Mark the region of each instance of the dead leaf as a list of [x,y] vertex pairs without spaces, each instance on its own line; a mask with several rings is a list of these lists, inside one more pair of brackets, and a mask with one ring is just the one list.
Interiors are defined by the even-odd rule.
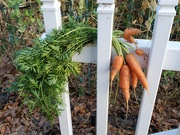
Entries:
[[8,135],[18,135],[18,132],[14,132],[10,134]]
[[7,117],[6,117],[5,121],[12,123],[10,122],[12,122],[11,119],[13,119],[9,116]]
[[0,125],[0,133],[3,135],[5,132],[6,126],[9,124],[6,123],[4,123]]
[[144,0],[142,3],[142,10],[145,11],[148,7],[149,9],[149,4],[148,0]]
[[138,23],[141,24],[142,24],[144,20],[143,21],[143,16],[139,14],[138,15]]
[[6,126],[6,129],[5,134],[10,134],[10,130],[9,126]]
[[24,118],[20,119],[20,122],[25,125],[28,126],[30,125],[28,121]]
[[15,125],[19,123],[20,118],[16,117],[18,118],[14,118],[13,121],[13,125]]
[[76,106],[74,106],[74,110],[75,112],[79,112],[79,110],[83,110],[84,108],[84,104],[80,104]]
[[0,118],[3,117],[4,112],[2,111],[0,111]]
[[43,117],[40,122],[38,124],[39,127],[43,127],[42,126],[45,121],[45,119]]
[[9,104],[8,108],[15,111],[18,109],[18,106],[10,106]]
[[9,103],[7,103],[4,107],[3,109],[4,111],[7,110],[7,109],[9,105]]
[[79,111],[81,114],[85,114],[86,113],[85,110],[81,109],[83,110],[79,110]]
[[40,117],[38,112],[35,112],[33,115],[36,120],[39,120]]
[[150,7],[152,11],[156,11],[156,9],[157,5],[156,0],[150,0]]
[[180,123],[179,123],[177,119],[169,119],[168,122],[169,122],[175,126],[177,126],[178,127]]
[[16,132],[18,132],[23,126],[24,125],[20,125],[16,128]]
[[151,28],[152,19],[150,17],[145,23],[146,26],[149,31]]

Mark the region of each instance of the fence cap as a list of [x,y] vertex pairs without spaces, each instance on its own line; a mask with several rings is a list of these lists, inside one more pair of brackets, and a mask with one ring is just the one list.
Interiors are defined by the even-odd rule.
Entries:
[[57,2],[59,0],[41,0],[39,1],[46,2]]
[[97,3],[100,4],[100,3],[103,4],[114,4],[115,0],[97,0]]
[[97,9],[97,13],[102,14],[113,14],[114,13],[114,9],[115,5],[113,4],[109,5],[99,4],[99,5]]
[[168,5],[166,6],[170,5],[168,6],[174,6],[178,5],[178,0],[159,0],[158,4],[159,2],[159,5]]

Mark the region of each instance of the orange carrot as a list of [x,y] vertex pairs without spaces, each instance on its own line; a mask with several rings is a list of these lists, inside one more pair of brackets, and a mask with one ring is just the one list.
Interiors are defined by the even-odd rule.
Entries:
[[131,36],[126,40],[130,43],[135,43],[134,37],[132,36]]
[[124,31],[123,38],[127,40],[127,42],[129,38],[133,35],[135,35],[141,33],[141,30],[134,28],[126,28]]
[[126,117],[127,119],[128,107],[129,109],[128,104],[130,98],[130,94],[129,90],[130,86],[130,70],[129,66],[124,64],[125,65],[122,65],[119,75],[119,86],[122,90],[123,95],[126,101],[126,107],[127,105],[126,113]]
[[[115,57],[112,64],[110,74],[110,90],[111,90],[113,89],[112,88],[112,83],[116,75],[120,70],[123,64],[124,58],[121,56],[119,55]],[[112,91],[110,91],[110,93],[109,97],[111,97],[111,92]]]
[[128,64],[131,70],[135,73],[145,89],[148,91],[148,83],[146,77],[143,72],[139,64],[135,58],[133,54],[130,53],[126,55],[126,61]]
[[136,91],[135,90],[137,86],[138,80],[138,78],[136,74],[131,70],[131,85],[134,92],[135,99],[136,97]]
[[141,49],[136,49],[135,52],[137,55],[141,56],[145,55],[145,52]]
[[111,73],[110,77],[111,83],[113,81],[117,73],[118,73],[122,66],[123,62],[123,57],[121,56],[116,56],[113,61],[111,68]]

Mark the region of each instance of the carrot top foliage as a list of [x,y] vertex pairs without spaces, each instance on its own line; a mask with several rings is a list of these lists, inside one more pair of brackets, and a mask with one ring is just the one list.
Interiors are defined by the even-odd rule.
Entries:
[[24,98],[24,102],[28,105],[30,112],[36,108],[40,108],[41,110],[50,121],[53,121],[62,110],[57,107],[60,105],[64,106],[62,99],[62,93],[66,92],[65,87],[69,75],[72,74],[77,75],[79,72],[79,64],[72,61],[72,56],[76,53],[81,51],[82,47],[89,43],[93,43],[96,39],[96,28],[93,28],[86,25],[77,24],[72,22],[63,25],[62,30],[55,30],[43,40],[39,39],[36,40],[33,47],[28,47],[21,49],[17,51],[14,57],[14,63],[17,69],[21,73],[12,84],[8,91],[20,91],[20,97]]
[[[56,116],[60,114],[62,110],[58,108],[59,105],[63,106],[62,95],[66,91],[65,86],[68,80],[70,74],[78,75],[80,68],[79,69],[80,64],[72,61],[72,57],[73,57],[75,53],[80,53],[82,49],[85,45],[95,43],[97,40],[97,28],[92,27],[85,23],[78,23],[71,18],[70,17],[67,23],[63,24],[62,29],[54,30],[42,40],[43,39],[36,39],[32,47],[25,47],[21,49],[15,53],[13,62],[20,74],[7,90],[11,92],[16,91],[20,91],[20,96],[28,106],[31,113],[35,108],[40,108],[41,110],[49,120],[53,122]],[[122,41],[116,39],[122,36],[123,32],[119,30],[115,30],[113,33],[113,40],[112,44],[118,51],[122,44],[123,45]],[[121,50],[117,52],[122,53]],[[116,42],[113,41],[116,40]]]

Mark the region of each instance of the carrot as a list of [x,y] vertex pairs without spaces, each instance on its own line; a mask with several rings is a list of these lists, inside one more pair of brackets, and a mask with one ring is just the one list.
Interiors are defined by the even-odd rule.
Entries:
[[135,52],[137,55],[141,56],[145,55],[145,52],[141,49],[136,49]]
[[141,30],[134,28],[126,28],[124,31],[123,38],[127,40],[127,42],[129,38],[133,35],[135,35],[141,33]]
[[[122,56],[119,55],[115,57],[112,64],[110,74],[110,90],[113,90],[112,89],[112,83],[116,75],[120,70],[122,66],[124,59]],[[110,96],[108,97],[111,97],[111,91],[110,92]]]
[[123,95],[126,101],[126,107],[127,105],[126,113],[126,117],[127,119],[128,107],[129,109],[128,104],[130,98],[130,94],[129,90],[130,86],[130,69],[128,65],[124,64],[125,65],[122,65],[119,75],[119,86],[122,90]]
[[132,36],[131,36],[126,40],[130,43],[135,43],[134,37]]
[[122,66],[123,62],[123,57],[121,56],[116,56],[113,61],[111,68],[111,73],[110,78],[111,84],[114,79],[117,73],[118,73]]
[[131,85],[134,92],[135,99],[136,97],[136,91],[135,90],[137,86],[138,80],[138,78],[136,74],[131,70]]
[[[120,70],[123,64],[124,58],[121,56],[119,55],[115,57],[112,64],[110,74],[110,90],[111,90],[113,89],[112,88],[112,83],[116,75]],[[111,97],[111,92],[112,91],[110,91],[110,93],[109,97]]]
[[148,91],[148,83],[146,77],[143,72],[139,64],[135,58],[133,54],[129,53],[130,54],[127,54],[125,58],[127,63],[128,63],[129,66],[131,70],[135,73],[145,89]]

